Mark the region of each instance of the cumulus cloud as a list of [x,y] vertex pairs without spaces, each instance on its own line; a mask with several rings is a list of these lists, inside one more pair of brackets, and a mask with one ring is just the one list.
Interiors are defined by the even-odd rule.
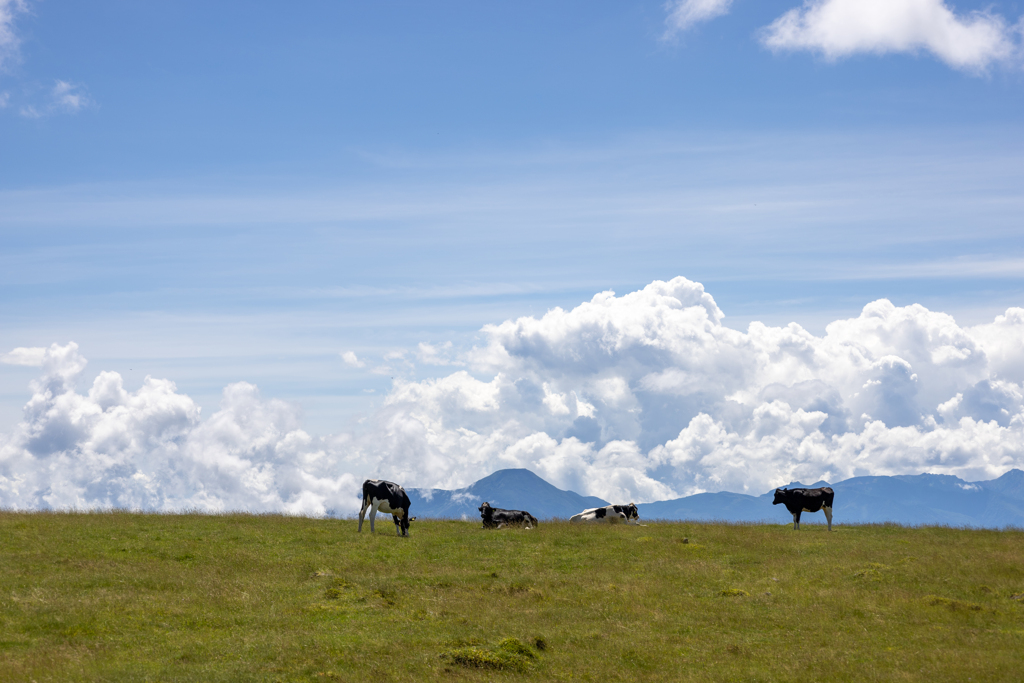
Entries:
[[13,365],[41,367],[44,363],[47,356],[47,349],[35,347],[34,348],[24,347],[20,347],[14,349],[10,352],[0,356],[0,362]]
[[667,30],[666,35],[670,37],[688,29],[698,23],[709,20],[728,13],[733,0],[675,0],[665,4],[668,14],[666,21]]
[[[74,344],[10,351],[3,361],[42,367],[20,425],[0,439],[0,505],[19,507],[112,507],[280,510],[305,514],[356,511],[358,481],[380,476],[414,487],[460,488],[502,467],[526,467],[559,486],[612,500],[644,502],[715,490],[759,493],[792,480],[839,480],[857,475],[935,472],[976,480],[992,478],[1024,463],[1024,309],[1012,308],[988,325],[961,328],[951,316],[916,305],[899,307],[884,299],[867,304],[857,317],[834,321],[820,337],[794,324],[778,328],[754,322],[743,332],[724,326],[724,314],[701,284],[680,277],[620,296],[606,291],[570,310],[556,308],[539,317],[524,317],[483,327],[481,345],[450,356],[464,364],[452,373],[416,382],[396,376],[393,388],[359,433],[317,438],[303,431],[291,406],[261,397],[255,386],[241,383],[226,387],[220,409],[203,421],[198,407],[169,381],[148,378],[136,392],[126,391],[118,374],[103,371],[84,394],[75,385],[86,364]],[[400,358],[433,364],[436,356],[420,347]]]
[[357,356],[354,352],[350,351],[345,352],[341,353],[342,360],[348,365],[352,367],[360,368],[365,366],[364,362],[359,360]]
[[831,60],[859,53],[910,53],[928,51],[952,67],[972,71],[982,71],[992,63],[1010,59],[1018,50],[1012,30],[1002,17],[988,12],[974,12],[968,15],[958,15],[942,0],[807,0],[803,6],[786,12],[763,31],[762,39],[765,45],[775,50],[808,50],[818,52]]

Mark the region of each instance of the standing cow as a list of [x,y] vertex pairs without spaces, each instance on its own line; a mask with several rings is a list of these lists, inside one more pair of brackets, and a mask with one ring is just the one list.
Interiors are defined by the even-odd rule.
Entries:
[[794,530],[799,530],[799,524],[802,512],[816,512],[820,510],[824,511],[828,525],[828,530],[831,531],[832,513],[834,490],[828,487],[813,489],[798,488],[794,489],[776,489],[773,505],[783,503],[792,514],[794,522]]
[[499,529],[510,526],[523,526],[527,529],[538,526],[538,520],[528,512],[517,510],[509,510],[491,507],[488,502],[484,502],[479,508],[483,522],[483,528],[495,528]]
[[374,522],[377,512],[392,514],[397,534],[401,536],[409,536],[409,525],[412,520],[409,516],[410,500],[404,489],[396,483],[380,480],[366,480],[363,485],[362,492],[362,502],[359,518],[358,531],[361,532],[366,510],[370,507],[370,523],[371,533],[374,533]]

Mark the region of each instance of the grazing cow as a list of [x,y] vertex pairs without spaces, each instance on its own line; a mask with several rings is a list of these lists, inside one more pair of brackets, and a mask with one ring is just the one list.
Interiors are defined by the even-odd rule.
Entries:
[[527,529],[538,526],[538,520],[528,512],[516,510],[509,510],[491,507],[487,501],[479,509],[483,522],[483,528],[495,528],[499,529],[510,526],[523,526]]
[[605,522],[610,524],[623,523],[632,523],[640,526],[637,507],[632,502],[627,505],[610,505],[586,510],[570,518],[570,523],[595,522]]
[[392,514],[397,534],[401,536],[409,536],[409,524],[414,518],[409,517],[410,500],[404,489],[396,483],[380,480],[366,480],[363,485],[362,492],[362,503],[359,515],[359,522],[358,531],[361,532],[366,510],[370,507],[370,523],[371,533],[374,533],[374,520],[378,511],[387,514]]
[[783,503],[792,514],[794,522],[794,530],[798,530],[802,511],[811,512],[824,511],[828,524],[828,530],[831,531],[832,513],[834,494],[833,489],[828,487],[813,489],[798,488],[794,489],[776,489],[773,505]]

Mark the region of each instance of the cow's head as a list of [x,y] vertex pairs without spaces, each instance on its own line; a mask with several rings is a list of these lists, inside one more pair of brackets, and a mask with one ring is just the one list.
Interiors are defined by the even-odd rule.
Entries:
[[488,502],[484,502],[478,509],[480,511],[482,519],[487,520],[493,516],[492,508]]
[[638,509],[635,503],[631,502],[626,507],[625,513],[626,513],[627,520],[639,520]]
[[785,503],[786,497],[788,493],[788,490],[784,488],[777,488],[775,491],[775,497],[774,495],[773,506],[781,503]]
[[397,512],[393,513],[394,520],[400,534],[404,536],[408,536],[411,522],[415,521],[416,517],[409,516],[407,507],[406,509],[399,509]]

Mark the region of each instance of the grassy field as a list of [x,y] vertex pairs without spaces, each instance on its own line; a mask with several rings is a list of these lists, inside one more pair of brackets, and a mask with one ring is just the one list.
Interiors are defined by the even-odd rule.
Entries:
[[22,513],[0,512],[0,681],[390,681],[406,683],[432,680],[657,681],[1013,681],[1024,677],[1024,532],[839,525],[832,534],[813,524],[795,533],[789,526],[667,523],[638,528],[543,523],[535,530],[484,531],[472,522],[419,520],[408,539],[396,538],[391,521],[357,535],[355,522],[268,516]]

